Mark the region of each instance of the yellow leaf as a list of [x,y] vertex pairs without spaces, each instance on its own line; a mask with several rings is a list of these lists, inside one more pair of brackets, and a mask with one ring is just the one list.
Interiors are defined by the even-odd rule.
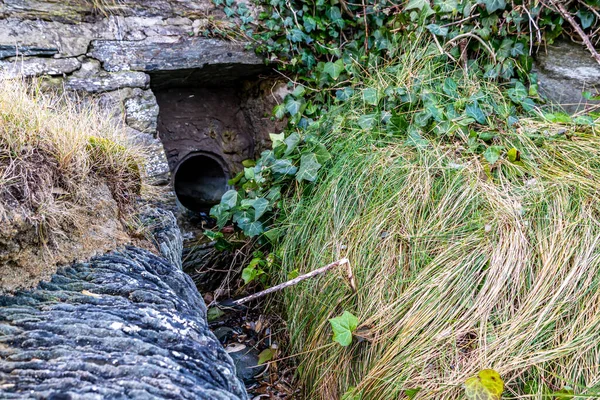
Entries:
[[500,376],[496,371],[490,369],[486,369],[479,372],[477,376],[470,377],[465,382],[465,393],[468,399],[473,400],[499,400],[504,389],[504,383]]

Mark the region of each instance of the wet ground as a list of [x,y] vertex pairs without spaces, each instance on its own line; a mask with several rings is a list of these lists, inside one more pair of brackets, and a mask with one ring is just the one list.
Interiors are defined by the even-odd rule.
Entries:
[[203,234],[204,230],[214,226],[214,222],[205,214],[184,213],[180,218],[180,225],[184,233],[184,246],[183,263],[184,271],[190,275],[196,284],[209,310],[208,314],[209,326],[235,362],[238,375],[244,382],[251,399],[300,399],[299,390],[294,378],[295,367],[293,358],[286,356],[282,350],[286,348],[287,335],[284,321],[277,311],[279,307],[272,299],[267,298],[248,303],[247,307],[230,307],[231,300],[240,298],[262,289],[259,285],[245,286],[240,276],[242,270],[252,258],[252,246],[234,232],[233,226],[226,227],[222,230],[231,246],[212,241]]

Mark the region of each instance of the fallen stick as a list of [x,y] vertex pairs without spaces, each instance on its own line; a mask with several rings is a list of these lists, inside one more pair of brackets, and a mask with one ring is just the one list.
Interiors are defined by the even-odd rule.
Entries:
[[556,7],[559,12],[569,23],[573,27],[580,37],[584,43],[584,44],[595,60],[600,64],[600,55],[595,49],[589,38],[585,33],[582,28],[574,19],[568,11],[560,1],[550,0],[552,4]]
[[353,276],[349,266],[349,259],[344,258],[325,266],[285,282],[262,291],[237,300],[233,301],[233,305],[240,305],[272,293],[297,284],[305,280],[324,273],[340,265],[348,265],[348,277],[353,290],[356,291],[356,289]]

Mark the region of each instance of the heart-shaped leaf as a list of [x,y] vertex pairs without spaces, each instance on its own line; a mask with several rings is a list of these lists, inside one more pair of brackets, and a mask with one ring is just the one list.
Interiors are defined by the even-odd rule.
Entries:
[[499,374],[494,370],[490,369],[486,369],[481,371],[475,376],[468,378],[465,382],[465,395],[470,400],[500,400],[504,387],[504,383]]
[[342,315],[335,318],[329,319],[333,332],[333,340],[343,346],[347,346],[351,344],[352,340],[352,334],[356,329],[358,325],[358,318],[349,312],[345,310]]

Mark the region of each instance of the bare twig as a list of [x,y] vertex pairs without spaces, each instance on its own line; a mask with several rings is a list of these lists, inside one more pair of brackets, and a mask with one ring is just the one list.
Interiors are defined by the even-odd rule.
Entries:
[[350,11],[347,5],[345,0],[340,0],[340,5],[342,6],[342,10],[347,13],[347,15],[351,17],[351,18],[355,18],[354,14]]
[[581,38],[584,44],[595,60],[600,64],[600,54],[596,50],[590,40],[581,27],[575,20],[560,1],[554,0],[549,0],[556,8],[563,18],[567,20]]
[[449,23],[446,24],[441,26],[442,28],[451,26],[458,25],[462,24],[462,23],[474,18],[478,18],[480,15],[480,13],[476,13],[460,20]]
[[445,55],[449,57],[452,61],[456,63],[457,61],[452,55],[444,50],[440,43],[435,34],[431,33],[431,34],[438,49],[441,55]]
[[455,42],[457,42],[461,39],[468,37],[473,38],[479,41],[482,45],[490,54],[492,58],[494,63],[496,63],[496,57],[495,53],[491,47],[481,38],[478,36],[474,34],[470,33],[467,32],[456,36],[444,44],[444,46],[446,46]]
[[362,0],[363,11],[363,15],[365,27],[365,41],[364,39],[365,52],[368,52],[368,42],[369,32],[368,25],[367,12],[366,7],[365,0]]
[[305,280],[324,273],[332,269],[341,265],[348,265],[348,278],[353,290],[356,291],[356,288],[353,276],[349,266],[349,259],[344,258],[310,272],[278,285],[272,287],[265,290],[234,301],[234,305],[240,305],[264,296],[271,293],[281,290],[287,287],[293,286]]

